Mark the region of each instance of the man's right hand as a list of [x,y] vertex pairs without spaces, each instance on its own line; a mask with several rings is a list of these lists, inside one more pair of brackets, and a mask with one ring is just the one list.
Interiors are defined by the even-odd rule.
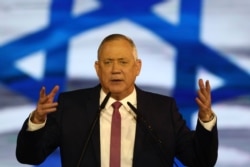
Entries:
[[48,113],[55,112],[58,104],[59,103],[55,102],[54,101],[55,96],[59,89],[59,87],[57,84],[51,91],[47,96],[46,93],[45,87],[42,87],[42,89],[40,91],[39,101],[38,101],[36,110],[33,113],[31,117],[31,121],[36,124],[40,124],[45,122]]

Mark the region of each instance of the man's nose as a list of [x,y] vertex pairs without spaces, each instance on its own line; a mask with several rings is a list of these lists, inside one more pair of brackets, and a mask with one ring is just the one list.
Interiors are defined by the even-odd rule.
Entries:
[[121,67],[118,62],[114,61],[112,65],[112,71],[113,73],[117,73],[121,71]]

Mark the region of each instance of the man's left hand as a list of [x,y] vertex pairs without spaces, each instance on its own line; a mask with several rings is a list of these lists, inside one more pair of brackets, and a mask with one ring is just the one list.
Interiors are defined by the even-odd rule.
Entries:
[[211,90],[210,85],[208,80],[204,83],[202,79],[199,79],[198,85],[199,83],[199,89],[197,93],[198,95],[199,96],[195,99],[199,107],[199,111],[198,115],[201,121],[206,122],[208,122],[212,120],[214,116],[214,115],[211,108]]

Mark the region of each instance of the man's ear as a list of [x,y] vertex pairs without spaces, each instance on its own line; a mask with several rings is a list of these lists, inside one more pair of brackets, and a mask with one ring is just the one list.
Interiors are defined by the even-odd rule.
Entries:
[[95,61],[94,68],[95,66],[96,73],[99,77],[99,62],[97,61]]
[[139,75],[141,70],[142,62],[139,58],[138,60],[137,58],[136,63],[137,70],[136,75],[138,76]]

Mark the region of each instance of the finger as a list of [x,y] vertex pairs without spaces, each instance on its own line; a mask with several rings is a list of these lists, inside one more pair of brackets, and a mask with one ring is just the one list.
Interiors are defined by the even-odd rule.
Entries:
[[203,80],[204,79],[199,79],[198,84],[199,84],[199,88],[202,89],[205,87]]
[[210,103],[206,103],[202,102],[199,98],[194,99],[196,100],[196,102],[199,107],[199,112],[204,113],[210,112],[211,111],[211,107]]
[[56,102],[52,103],[47,103],[40,105],[37,106],[37,112],[43,115],[48,113],[52,111],[56,111],[56,107],[58,106],[58,103]]
[[200,79],[199,82],[199,90],[200,94],[204,94],[202,95],[206,96],[206,92],[204,83],[202,79]]
[[199,87],[198,92],[197,90],[198,98],[200,98],[203,102],[206,98],[206,92],[204,83],[202,79],[199,79],[198,83]]
[[58,103],[56,102],[52,102],[54,103],[47,103],[39,106],[42,110],[49,109],[47,108],[57,107]]
[[55,86],[54,87],[50,93],[50,95],[55,96],[59,89],[59,86],[57,85]]
[[59,86],[57,85],[55,86],[54,87],[48,95],[49,101],[52,102],[53,102],[54,98],[59,90]]
[[195,99],[197,104],[198,104],[199,107],[204,107],[203,102],[198,98]]
[[45,87],[43,86],[40,91],[40,97],[42,97],[46,96],[45,91]]
[[211,99],[211,89],[210,85],[209,80],[206,80],[205,87],[204,92],[203,90],[204,96],[206,96],[207,99]]
[[53,108],[48,108],[43,110],[43,114],[48,114],[52,112],[54,112],[58,109],[55,107],[51,107]]
[[197,97],[200,101],[205,102],[207,99],[208,98],[204,95],[205,94],[201,92],[203,91],[199,90],[197,93],[197,96],[199,97]]
[[200,89],[197,92],[197,100],[199,100],[199,103],[196,104],[200,104],[200,107],[205,107],[210,106],[211,102],[210,89],[209,81],[207,80],[205,84],[204,83],[202,79],[199,80],[199,85]]
[[208,79],[206,82],[206,88],[207,92],[209,92],[210,94],[211,89],[210,84]]
[[40,116],[44,116],[52,112],[54,112],[58,109],[56,107],[52,107],[52,108],[43,109],[42,111],[37,110],[37,112]]
[[209,91],[208,92],[203,90],[198,90],[197,93],[198,97],[204,100],[212,98],[211,97],[211,95]]
[[196,99],[196,102],[199,108],[199,112],[204,113],[206,112],[208,107],[202,103],[199,99]]
[[201,90],[205,90],[206,92],[210,92],[211,87],[210,86],[209,80],[206,80],[205,85],[202,79],[200,79],[199,82],[199,86]]
[[195,100],[196,100],[196,102],[200,108],[206,108],[211,107],[211,103],[210,100],[207,99],[205,100],[202,99],[197,97]]
[[44,103],[47,99],[45,91],[46,91],[46,88],[43,86],[40,91],[39,96],[39,101],[37,101],[41,104]]
[[204,96],[209,99],[211,99],[211,88],[209,82],[209,80],[206,80],[205,85],[204,84],[203,80],[201,79],[200,78],[199,83],[200,90],[203,95]]
[[199,82],[199,88],[201,92],[202,92],[205,96],[207,92],[206,87],[202,79],[200,79]]

